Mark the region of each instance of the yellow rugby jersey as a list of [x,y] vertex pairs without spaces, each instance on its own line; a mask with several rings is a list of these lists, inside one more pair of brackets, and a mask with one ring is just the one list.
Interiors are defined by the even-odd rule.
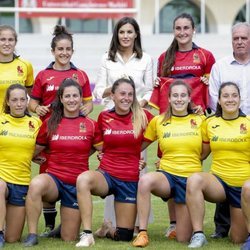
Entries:
[[19,83],[20,84],[26,87],[32,87],[34,80],[33,72],[33,68],[31,64],[27,61],[22,59],[19,57],[15,57],[13,61],[5,63],[1,62],[0,63],[0,113],[1,115],[3,103],[7,89],[10,85]]
[[194,114],[190,114],[183,117],[179,117],[173,116],[168,120],[162,123],[163,115],[155,116],[150,122],[145,132],[144,136],[146,140],[154,141],[158,139],[159,146],[162,153],[162,157],[160,160],[160,169],[172,174],[183,177],[187,177],[193,173],[202,171],[201,163],[200,158],[201,156],[202,144],[201,125],[205,117]]
[[30,183],[31,173],[31,161],[35,147],[36,139],[39,129],[41,122],[38,118],[25,115],[24,117],[18,118],[13,117],[9,114],[5,114],[0,116],[0,178],[7,182],[15,184],[23,185],[27,185]]
[[210,144],[212,155],[212,163],[210,171],[218,176],[229,185],[236,187],[241,187],[246,180],[250,178],[250,117],[239,116],[237,119],[231,120],[225,120],[220,117],[213,116],[207,119],[204,123],[202,129],[203,141],[210,142]]

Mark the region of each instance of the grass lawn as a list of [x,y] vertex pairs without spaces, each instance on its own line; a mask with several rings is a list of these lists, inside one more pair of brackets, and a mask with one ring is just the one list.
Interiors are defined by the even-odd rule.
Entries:
[[[149,225],[148,231],[150,239],[150,245],[145,249],[158,249],[156,250],[167,249],[173,250],[180,249],[188,249],[186,244],[177,243],[175,240],[167,240],[164,236],[164,232],[169,223],[168,216],[168,212],[166,208],[166,204],[159,198],[152,196],[152,207],[154,215],[154,222]],[[235,245],[230,242],[228,238],[219,240],[215,240],[209,239],[209,235],[213,232],[214,228],[213,217],[215,205],[207,202],[206,205],[206,213],[204,223],[204,230],[208,240],[209,244],[204,247],[204,249],[222,250],[239,249],[240,245]],[[37,249],[75,249],[75,242],[68,242],[66,243],[58,239],[39,239],[39,244],[32,248]],[[96,239],[96,244],[90,249],[118,250],[116,249],[122,250],[135,249],[137,248],[132,247],[131,243],[121,242],[115,242],[108,239]],[[93,197],[94,204],[93,225],[93,232],[101,225],[103,218],[103,211],[104,203],[102,199],[98,197]],[[148,163],[149,171],[155,171],[154,163],[156,159],[156,150],[157,144],[155,143],[148,148]],[[7,249],[23,249],[21,242],[15,244],[6,244],[4,248]],[[94,169],[99,165],[95,154],[90,159],[90,168]],[[97,118],[97,116],[101,110],[102,106],[95,106],[94,111],[91,115],[92,118]],[[42,232],[44,228],[44,222],[43,217],[41,215],[39,225],[39,232]],[[204,163],[204,170],[208,171],[211,159],[207,159]],[[36,175],[38,171],[37,165],[33,165],[32,168],[33,175]],[[23,238],[27,235],[27,228],[25,227]],[[59,216],[57,216],[57,225],[59,222]],[[59,204],[57,204],[58,212],[59,210]]]

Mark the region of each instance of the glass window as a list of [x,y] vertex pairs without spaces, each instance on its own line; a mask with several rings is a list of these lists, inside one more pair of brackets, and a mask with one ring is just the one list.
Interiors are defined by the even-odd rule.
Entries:
[[[66,26],[74,33],[107,33],[108,31],[108,20],[102,19],[66,19]],[[61,23],[61,18],[59,21],[60,25]]]
[[[174,18],[184,12],[189,14],[193,17],[196,27],[196,31],[200,33],[200,7],[188,0],[174,0],[164,6],[160,11],[160,25],[159,30],[160,28],[160,33],[172,33],[173,29],[173,22]],[[208,28],[206,24],[206,32],[208,32]]]
[[[19,31],[21,33],[33,33],[33,29],[31,20],[29,19],[24,18],[20,18],[19,22],[20,20],[19,26],[20,24]],[[14,27],[15,23],[14,18],[14,13],[0,13],[0,23],[3,24],[10,25]],[[0,6],[3,7],[14,7],[14,0],[1,0]]]
[[245,4],[238,13],[234,21],[234,25],[235,24],[239,22],[246,22],[246,4]]

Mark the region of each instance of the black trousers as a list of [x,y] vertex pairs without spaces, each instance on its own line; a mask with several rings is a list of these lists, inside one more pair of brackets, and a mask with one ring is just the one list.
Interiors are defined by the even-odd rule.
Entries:
[[229,235],[228,234],[230,227],[230,211],[229,204],[226,200],[226,202],[220,203],[216,203],[216,208],[214,216],[215,230],[216,233],[221,233],[227,235]]

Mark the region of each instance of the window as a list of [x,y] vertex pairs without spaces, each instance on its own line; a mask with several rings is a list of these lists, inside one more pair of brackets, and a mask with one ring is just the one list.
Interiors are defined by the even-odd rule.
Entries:
[[[66,19],[66,25],[70,30],[71,32],[76,33],[108,33],[108,20],[104,19]],[[61,23],[61,18],[59,21],[60,25]]]
[[[160,33],[172,33],[173,29],[173,22],[174,18],[184,12],[189,14],[193,17],[196,27],[196,31],[200,33],[200,7],[199,7],[190,1],[188,0],[173,0],[162,8],[160,12],[160,25],[159,30],[160,28]],[[206,32],[208,32],[208,28],[206,25]]]

